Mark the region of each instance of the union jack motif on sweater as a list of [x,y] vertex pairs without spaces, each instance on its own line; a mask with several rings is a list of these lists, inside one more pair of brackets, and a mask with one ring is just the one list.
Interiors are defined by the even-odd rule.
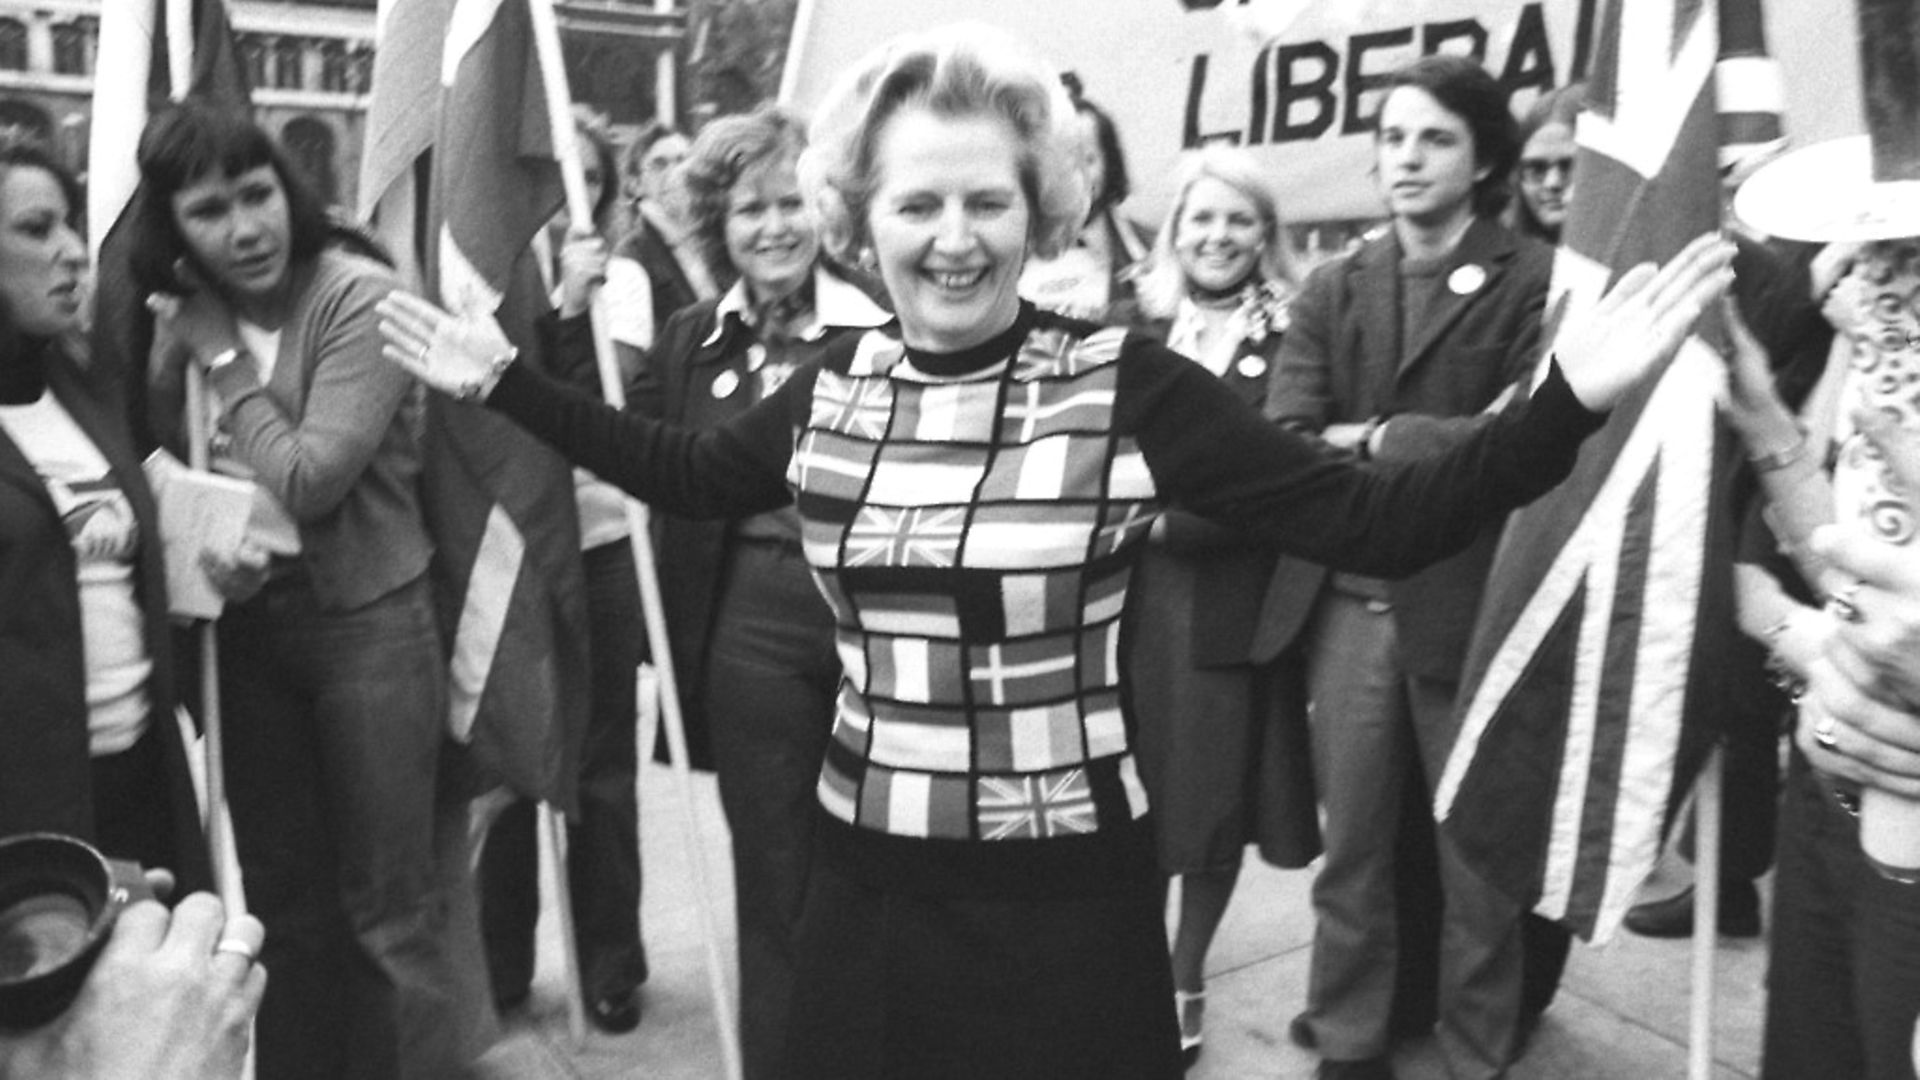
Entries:
[[1039,839],[1091,833],[1139,818],[1147,809],[1121,709],[1120,626],[1133,546],[1143,540],[1161,502],[1139,448],[1112,420],[1123,331],[1076,332],[1057,326],[1036,328],[1007,362],[956,381],[935,381],[904,364],[898,342],[877,331],[864,342],[846,373],[821,371],[787,476],[803,509],[806,551],[837,617],[844,675],[835,730],[818,789],[827,812],[860,828],[901,836],[965,840]]

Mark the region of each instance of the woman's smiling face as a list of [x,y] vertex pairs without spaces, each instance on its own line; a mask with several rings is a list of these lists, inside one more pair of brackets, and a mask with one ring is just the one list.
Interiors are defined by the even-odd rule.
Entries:
[[1174,252],[1190,285],[1217,293],[1241,284],[1254,272],[1266,241],[1266,228],[1258,206],[1246,194],[1214,177],[1202,176],[1189,187],[1175,226]]
[[931,351],[952,352],[982,343],[1011,326],[1019,310],[1017,286],[1027,254],[1031,211],[1020,176],[1021,144],[1008,122],[988,114],[944,116],[923,108],[907,108],[888,121],[876,141],[874,172],[877,180],[867,212],[867,227],[881,276],[898,315],[906,344]]
[[724,227],[728,258],[759,300],[783,298],[795,291],[811,274],[819,248],[817,225],[801,194],[796,177],[794,155],[785,153],[746,168],[730,189]]

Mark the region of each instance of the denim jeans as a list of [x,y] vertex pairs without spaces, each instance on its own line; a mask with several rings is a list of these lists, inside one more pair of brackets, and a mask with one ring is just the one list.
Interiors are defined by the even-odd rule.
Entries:
[[446,704],[445,662],[424,577],[354,611],[325,611],[301,575],[273,582],[250,602],[230,608],[219,624],[227,783],[248,904],[268,930],[261,961],[272,972],[256,1031],[260,1080],[300,1077],[457,1077],[493,1031],[485,999],[471,881],[465,866],[465,804],[436,797]]
[[1867,863],[1860,849],[1857,824],[1829,794],[1830,783],[1815,772],[1797,750],[1792,753],[1781,811],[1763,1043],[1763,1077],[1770,1080],[1828,1077],[1852,1080],[1914,1080],[1911,1048],[1916,1017],[1920,1012],[1920,886],[1898,884],[1883,877]]
[[[1364,1059],[1388,1053],[1399,963],[1399,833],[1408,769],[1423,767],[1430,784],[1438,776],[1453,742],[1452,707],[1456,684],[1402,672],[1392,611],[1359,597],[1328,589],[1321,597],[1309,629],[1310,727],[1315,774],[1324,810],[1325,856],[1311,891],[1316,919],[1305,1016],[1321,1052],[1330,1059]],[[1437,1038],[1452,1077],[1479,1080],[1504,1075],[1519,1019],[1522,968],[1521,909],[1475,875],[1442,834],[1436,838],[1441,902]]]

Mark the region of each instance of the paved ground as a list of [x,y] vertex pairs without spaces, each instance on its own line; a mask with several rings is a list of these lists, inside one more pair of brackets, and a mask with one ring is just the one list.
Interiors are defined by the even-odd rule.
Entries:
[[[647,764],[641,779],[645,889],[642,920],[653,972],[644,992],[645,1017],[638,1031],[618,1038],[591,1032],[577,1045],[567,1030],[555,926],[550,911],[542,919],[540,969],[530,1006],[509,1018],[508,1075],[536,1078],[709,1080],[723,1076],[700,935],[701,909],[683,806],[672,772]],[[1604,949],[1577,947],[1562,990],[1513,1080],[1640,1080],[1686,1076],[1690,955],[1688,943],[1651,941],[1624,934]],[[1210,959],[1208,1039],[1192,1080],[1293,1079],[1311,1077],[1315,1061],[1286,1040],[1286,1025],[1304,998],[1311,919],[1307,896],[1309,873],[1277,870],[1249,863]],[[1721,942],[1715,1036],[1716,1079],[1757,1076],[1764,951],[1760,942]],[[721,949],[732,982],[731,889],[725,828],[711,778],[694,778],[691,800],[699,820],[698,842],[712,885],[711,911],[723,937]],[[1403,1048],[1396,1062],[1402,1080],[1444,1080],[1444,1071],[1430,1040]],[[1666,867],[1648,888],[1658,893],[1678,887],[1677,870]]]

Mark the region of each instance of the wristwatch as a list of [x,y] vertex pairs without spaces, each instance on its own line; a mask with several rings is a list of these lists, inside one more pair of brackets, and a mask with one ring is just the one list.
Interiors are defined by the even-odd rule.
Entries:
[[204,363],[203,368],[206,373],[210,375],[216,373],[235,362],[246,353],[241,348],[228,348],[218,353]]

